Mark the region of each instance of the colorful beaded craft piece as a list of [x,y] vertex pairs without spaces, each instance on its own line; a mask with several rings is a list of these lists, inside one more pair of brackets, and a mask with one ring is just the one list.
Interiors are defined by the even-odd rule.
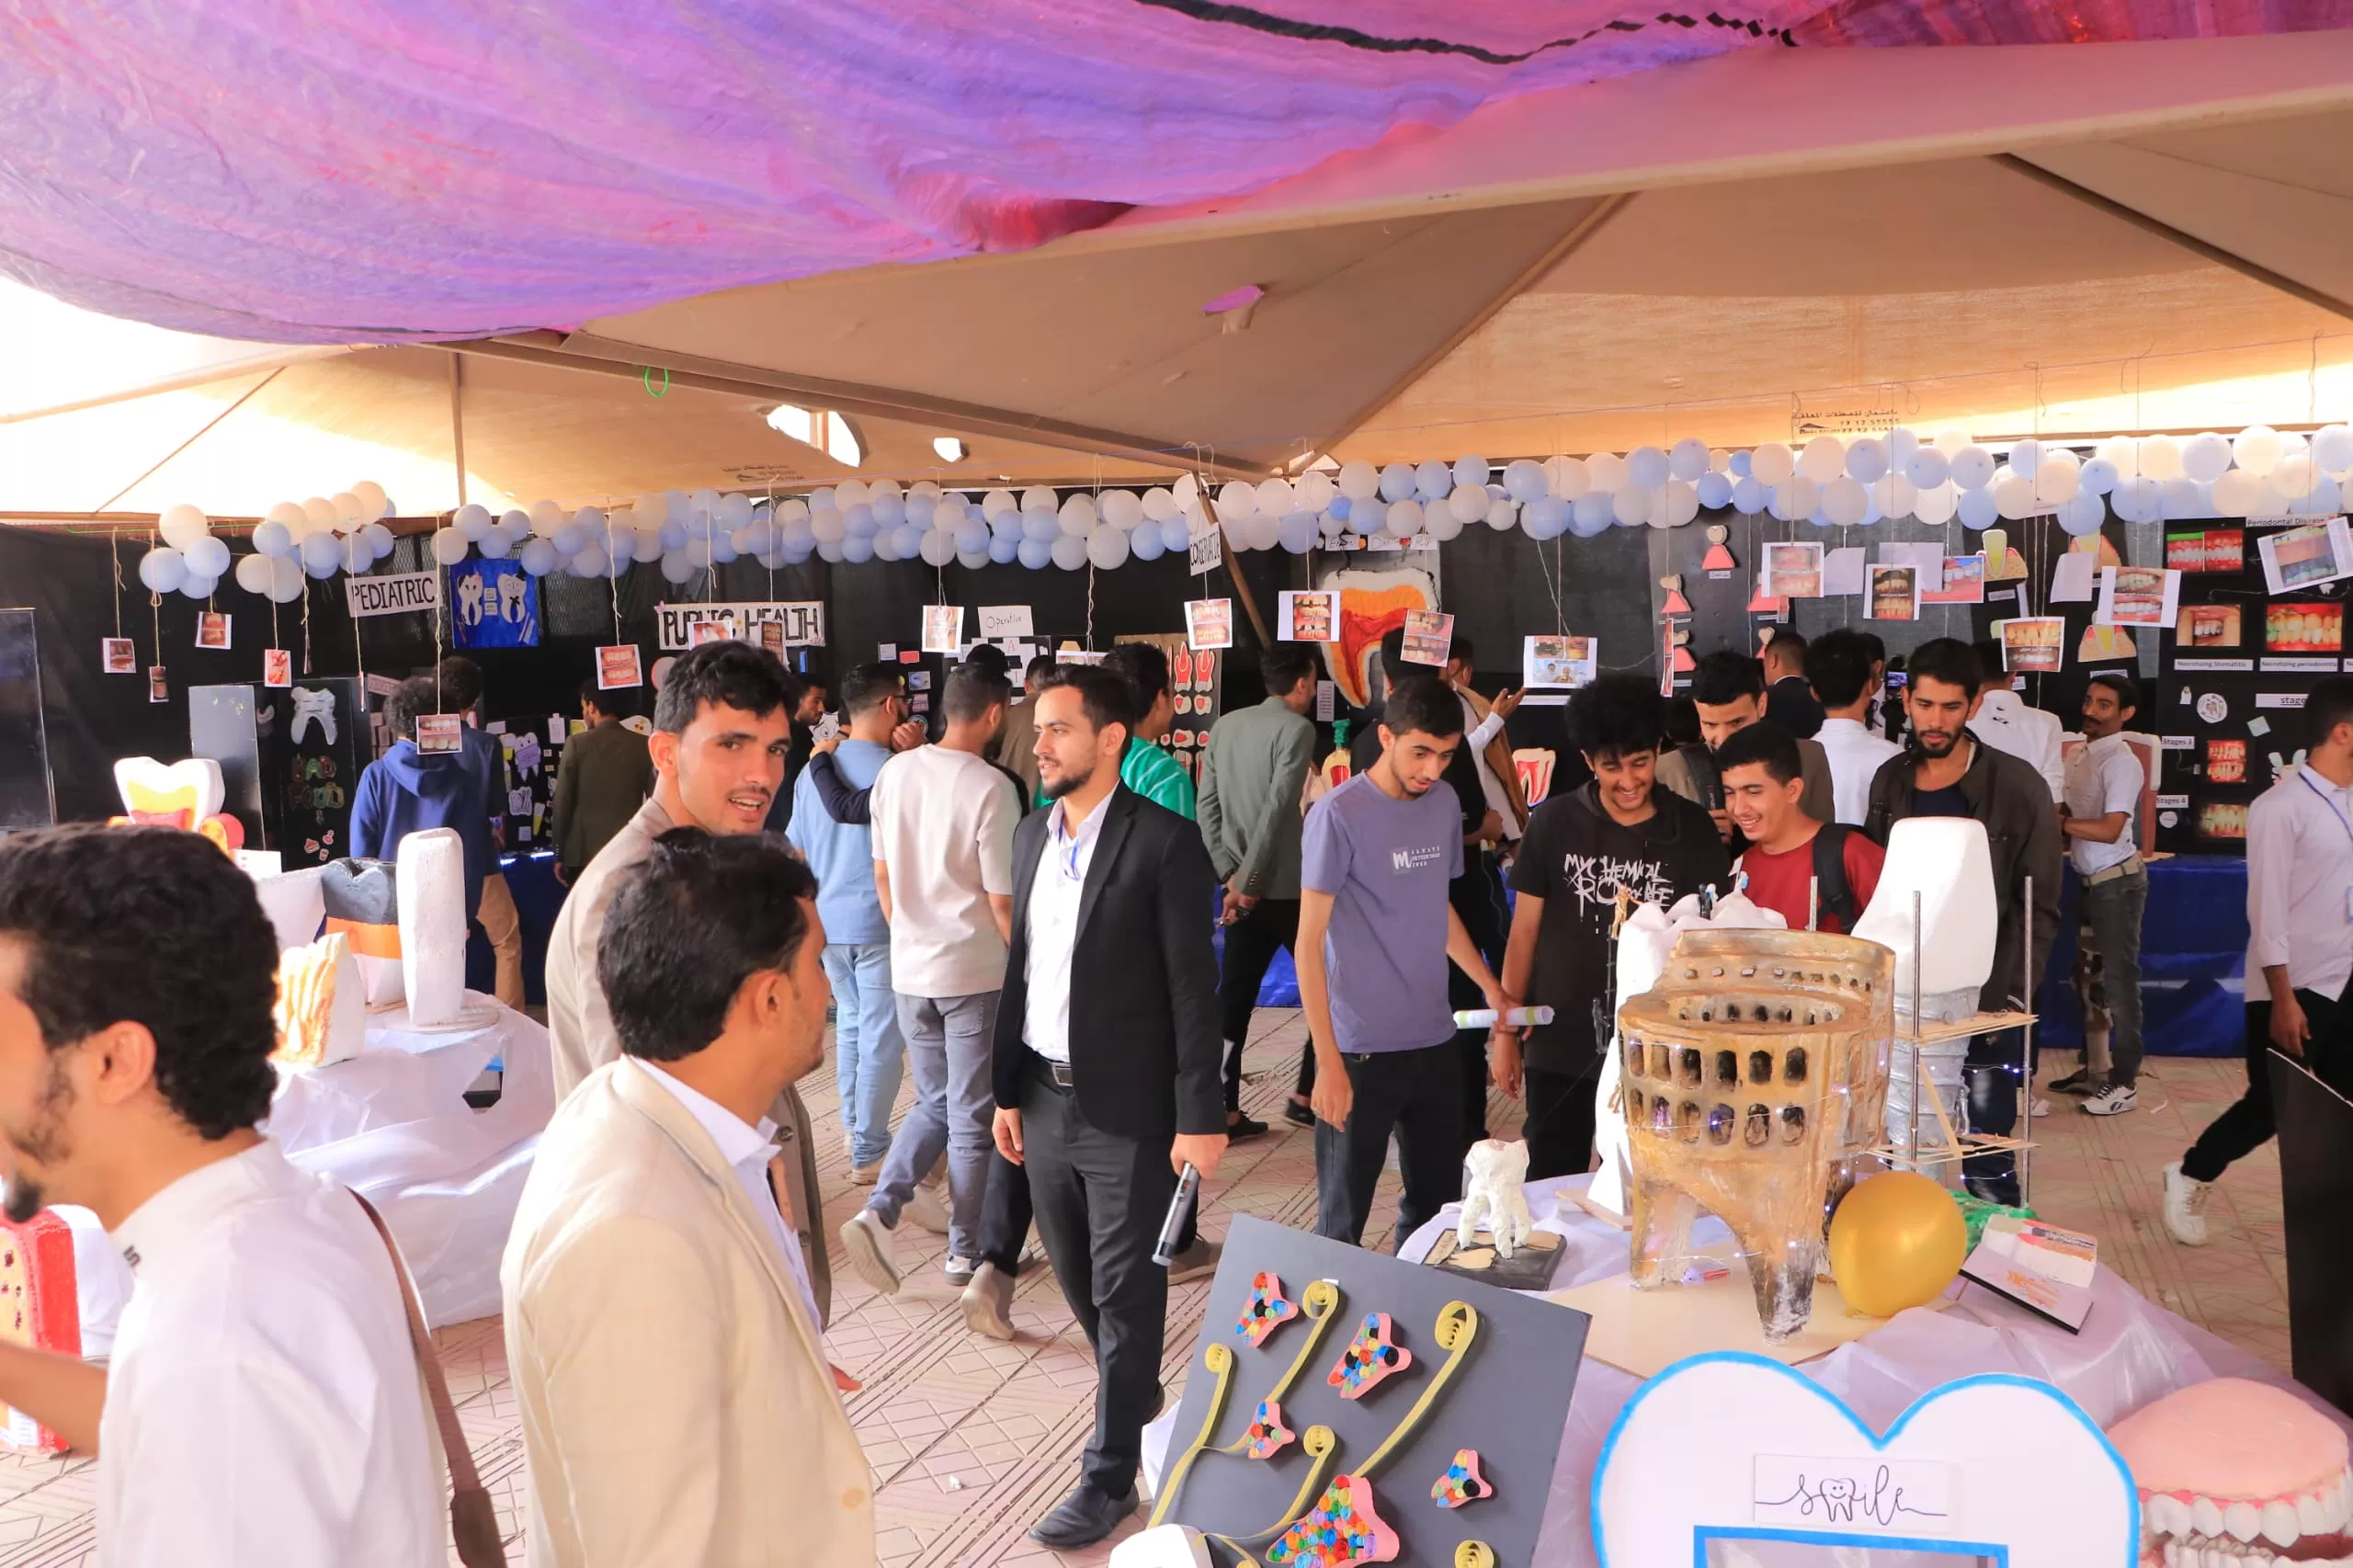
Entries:
[[1235,1335],[1256,1348],[1284,1322],[1297,1315],[1298,1306],[1284,1297],[1282,1284],[1278,1274],[1259,1271],[1255,1277],[1235,1327]]
[[1472,1501],[1482,1500],[1493,1495],[1495,1488],[1482,1475],[1478,1453],[1472,1449],[1462,1449],[1457,1452],[1450,1466],[1431,1487],[1432,1499],[1442,1508],[1458,1508]]
[[1274,1568],[1343,1568],[1355,1563],[1394,1561],[1400,1552],[1400,1538],[1378,1517],[1370,1482],[1363,1477],[1344,1474],[1334,1478],[1315,1506],[1267,1548],[1266,1561]]
[[1245,1430],[1244,1452],[1250,1458],[1261,1460],[1269,1458],[1295,1439],[1296,1434],[1284,1424],[1279,1403],[1270,1400],[1258,1403],[1253,1421]]
[[1342,1397],[1356,1400],[1391,1375],[1404,1370],[1414,1363],[1411,1352],[1393,1343],[1392,1320],[1387,1313],[1370,1313],[1365,1318],[1358,1333],[1328,1375],[1329,1385],[1341,1391]]

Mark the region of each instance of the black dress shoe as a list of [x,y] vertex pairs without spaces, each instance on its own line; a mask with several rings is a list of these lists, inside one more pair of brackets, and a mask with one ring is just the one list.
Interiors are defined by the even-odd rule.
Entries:
[[1316,1125],[1316,1118],[1311,1106],[1295,1100],[1287,1100],[1283,1111],[1284,1118],[1295,1126],[1312,1130]]
[[1091,1483],[1083,1483],[1029,1532],[1029,1538],[1055,1550],[1069,1551],[1092,1545],[1108,1537],[1137,1506],[1138,1498],[1132,1489],[1125,1497],[1113,1498]]
[[1227,1124],[1226,1135],[1230,1142],[1239,1142],[1263,1135],[1269,1131],[1267,1123],[1245,1115]]

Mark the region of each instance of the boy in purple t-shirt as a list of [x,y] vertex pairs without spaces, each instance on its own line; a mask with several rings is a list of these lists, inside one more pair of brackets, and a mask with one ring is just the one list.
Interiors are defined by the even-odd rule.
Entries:
[[1460,1195],[1463,1104],[1446,970],[1449,959],[1477,983],[1492,1007],[1511,1006],[1448,901],[1449,881],[1462,869],[1461,807],[1440,776],[1461,738],[1461,704],[1435,678],[1412,676],[1392,686],[1379,731],[1380,760],[1318,801],[1304,822],[1298,978],[1316,1061],[1318,1233],[1353,1244],[1360,1242],[1392,1131],[1398,1139],[1403,1190],[1392,1247]]

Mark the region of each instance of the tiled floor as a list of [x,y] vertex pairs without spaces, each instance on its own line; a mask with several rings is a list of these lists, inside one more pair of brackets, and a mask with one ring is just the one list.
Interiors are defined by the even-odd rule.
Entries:
[[[1022,1533],[1075,1482],[1074,1460],[1091,1423],[1093,1374],[1087,1348],[1043,1267],[1025,1271],[1013,1310],[1021,1335],[1006,1345],[967,1332],[938,1269],[938,1240],[907,1227],[902,1240],[930,1244],[898,1298],[876,1298],[836,1260],[833,1358],[865,1382],[848,1406],[875,1472],[881,1558],[891,1568],[1035,1568],[1104,1562],[1108,1548],[1063,1557],[1028,1543]],[[2176,1247],[2161,1229],[2159,1171],[2245,1084],[2239,1062],[2159,1060],[2143,1080],[2141,1110],[2105,1121],[2079,1115],[2065,1096],[2038,1130],[2033,1175],[2035,1205],[2055,1221],[2097,1233],[2105,1259],[2154,1300],[2285,1367],[2287,1355],[2282,1221],[2276,1154],[2267,1147],[2227,1175],[2209,1209],[2215,1240],[2202,1252]],[[1260,1011],[1244,1103],[1278,1131],[1234,1149],[1207,1195],[1208,1231],[1236,1211],[1304,1227],[1313,1221],[1312,1138],[1279,1120],[1302,1033],[1296,1011]],[[0,1458],[0,1568],[77,1568],[95,1560],[89,1512],[95,1476],[88,1462]],[[518,1562],[523,1459],[496,1319],[453,1325],[437,1335],[461,1416]],[[1191,1358],[1206,1280],[1174,1292],[1166,1364],[1173,1395]],[[849,1186],[839,1139],[825,1138],[829,1233],[863,1200]],[[822,1128],[835,1112],[830,1071],[803,1085]],[[1498,1099],[1495,1130],[1516,1127],[1517,1112]],[[2050,1074],[2070,1071],[2073,1058],[2054,1058]]]

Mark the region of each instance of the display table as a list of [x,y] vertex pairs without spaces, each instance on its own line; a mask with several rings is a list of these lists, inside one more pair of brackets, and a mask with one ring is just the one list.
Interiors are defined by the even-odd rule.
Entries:
[[[2269,1365],[2152,1303],[2103,1266],[2095,1283],[2097,1302],[2080,1335],[2073,1335],[1972,1284],[1951,1290],[1941,1311],[1907,1311],[1853,1344],[1799,1366],[1797,1370],[1843,1399],[1863,1420],[1884,1431],[1914,1401],[1938,1385],[1983,1372],[2016,1374],[2056,1384],[2103,1426],[2178,1388],[2222,1375],[2295,1387]],[[1594,1568],[1589,1515],[1593,1474],[1604,1440],[1641,1379],[1586,1357],[1575,1385],[1533,1568]],[[1538,1228],[1563,1238],[1552,1289],[1565,1289],[1626,1271],[1628,1234],[1589,1214],[1573,1200],[1591,1178],[1579,1176],[1528,1183],[1525,1192]],[[1818,1568],[1888,1568],[1899,1563],[1946,1568],[1949,1558],[1815,1547],[1798,1559],[1774,1542],[1719,1540],[1707,1560],[1715,1568],[1781,1568],[1799,1561]],[[1145,1430],[1146,1483],[1155,1485],[1175,1417],[1173,1410]],[[1453,1205],[1406,1240],[1401,1256],[1419,1261],[1456,1216]],[[1703,1215],[1692,1233],[1694,1249],[1726,1238],[1722,1223]]]
[[[296,1165],[357,1189],[383,1213],[416,1280],[426,1316],[437,1327],[499,1312],[499,1263],[540,1132],[552,1114],[554,1096],[547,1031],[480,993],[468,993],[468,1012],[482,1018],[471,1027],[426,1031],[410,1027],[404,1008],[373,1015],[360,1055],[324,1068],[282,1068],[266,1129]],[[85,1353],[104,1354],[131,1283],[129,1271],[86,1210],[59,1210],[73,1223]],[[494,1105],[477,1111],[462,1096],[494,1062],[503,1065],[503,1094]]]
[[[2177,855],[2151,863],[2142,944],[2144,1051],[2150,1055],[2241,1056],[2244,1040],[2246,866],[2241,856]],[[2071,983],[2077,948],[2080,881],[2071,870],[2066,874],[2061,914],[2038,1004],[2037,1043],[2056,1049],[2079,1050],[2082,1044],[2082,1007]]]

